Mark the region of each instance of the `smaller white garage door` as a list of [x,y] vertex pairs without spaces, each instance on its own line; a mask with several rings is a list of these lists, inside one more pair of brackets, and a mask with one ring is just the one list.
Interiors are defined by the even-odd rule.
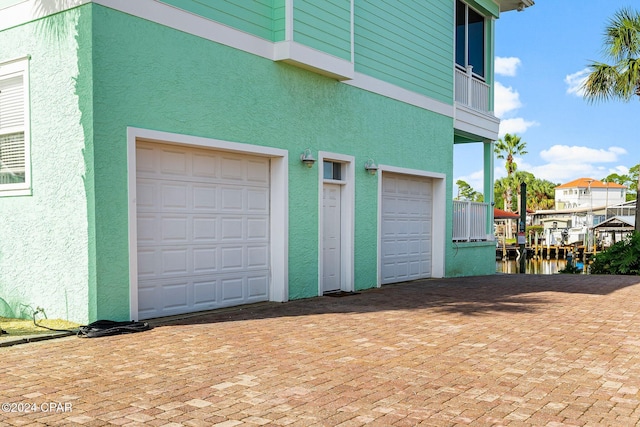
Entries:
[[270,162],[268,158],[154,143],[138,142],[136,152],[138,295],[138,312],[141,319],[191,312],[267,300],[269,287]]
[[427,178],[384,172],[382,178],[381,269],[381,283],[386,284],[431,277],[432,247],[433,184],[431,179]]

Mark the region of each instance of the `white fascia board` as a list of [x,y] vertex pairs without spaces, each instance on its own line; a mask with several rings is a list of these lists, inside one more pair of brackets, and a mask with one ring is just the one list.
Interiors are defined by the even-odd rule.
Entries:
[[[291,62],[297,65],[331,77],[358,88],[450,117],[454,117],[454,109],[451,105],[366,75],[354,71],[354,66],[352,62],[313,49],[292,41],[274,43],[155,0],[61,0],[48,12],[55,13],[73,7],[92,2],[110,8],[218,43],[271,60]],[[3,10],[3,18],[0,28],[18,25],[48,14],[38,10],[35,0],[27,1]]]
[[459,130],[469,134],[476,135],[485,139],[494,141],[498,139],[499,133],[499,128],[500,120],[494,116],[480,112],[460,104],[455,103],[454,129]]
[[274,43],[273,56],[273,61],[280,61],[293,64],[301,68],[310,70],[320,74],[325,75],[338,80],[348,80],[353,78],[354,74],[354,63],[323,52],[316,50],[293,41],[284,41]]
[[30,0],[27,0],[1,10],[0,31],[20,25],[29,22],[79,6],[90,2],[92,0],[68,0],[48,1],[44,2],[47,7],[43,6],[43,1]]
[[92,0],[97,4],[124,12],[143,19],[147,20],[212,41],[272,60],[273,43],[261,38],[227,26],[161,2],[154,0]]
[[396,100],[444,115],[452,118],[454,114],[454,109],[453,105],[448,104],[427,96],[402,88],[398,86],[355,71],[353,79],[343,83]]

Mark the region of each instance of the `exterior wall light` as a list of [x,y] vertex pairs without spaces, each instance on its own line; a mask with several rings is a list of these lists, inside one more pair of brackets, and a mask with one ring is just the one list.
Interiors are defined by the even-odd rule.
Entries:
[[312,167],[316,160],[313,156],[311,150],[308,148],[301,154],[300,159],[308,168]]
[[365,170],[371,174],[371,175],[375,175],[378,169],[378,167],[372,159],[369,159],[365,164]]

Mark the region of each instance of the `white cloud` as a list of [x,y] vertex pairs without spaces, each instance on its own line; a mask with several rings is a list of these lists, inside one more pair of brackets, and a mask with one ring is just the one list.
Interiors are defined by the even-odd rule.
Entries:
[[[475,171],[468,174],[455,178],[454,183],[458,180],[462,180],[468,183],[474,190],[479,192],[483,192],[484,180],[484,173],[482,169]],[[454,191],[457,191],[457,186],[453,185],[455,186]]]
[[539,125],[539,123],[534,121],[528,121],[522,118],[514,118],[512,119],[507,119],[501,120],[499,128],[499,136],[502,138],[506,133],[515,134],[521,134],[525,132],[529,128],[533,126]]
[[501,118],[508,113],[516,110],[522,106],[518,92],[511,87],[506,87],[499,82],[495,81],[495,99],[494,112],[497,118]]
[[499,75],[507,76],[511,77],[515,76],[517,72],[517,68],[521,65],[521,60],[516,57],[495,57],[495,73]]
[[[532,173],[536,178],[548,180],[554,183],[565,183],[583,177],[589,177],[597,179],[601,179],[612,173],[624,174],[628,172],[628,167],[617,164],[625,160],[626,150],[619,147],[611,147],[604,149],[597,149],[581,146],[554,145],[548,149],[540,152],[540,156],[546,163],[535,167],[521,158],[514,158],[518,170]],[[506,176],[505,161],[496,161],[494,173],[495,179]],[[606,163],[615,164],[615,166],[603,165]],[[528,159],[534,153],[530,153],[526,155]]]
[[583,85],[587,78],[589,73],[589,69],[585,68],[575,73],[567,75],[565,78],[565,83],[567,84],[567,88],[566,93],[581,97],[584,95]]
[[582,177],[589,177],[597,179],[601,179],[612,173],[624,173],[629,170],[624,166],[606,166],[602,163],[617,163],[625,160],[624,156],[628,153],[625,149],[618,147],[611,147],[604,149],[598,149],[582,146],[555,145],[540,152],[540,157],[547,163],[539,166],[532,166],[524,164],[517,168],[533,173],[538,179],[545,179],[557,183],[564,183]]
[[554,145],[547,150],[540,151],[540,157],[544,160],[551,163],[571,164],[598,163],[608,163],[617,162],[620,157],[628,153],[625,149],[618,147],[610,147],[607,149],[597,149],[581,146]]

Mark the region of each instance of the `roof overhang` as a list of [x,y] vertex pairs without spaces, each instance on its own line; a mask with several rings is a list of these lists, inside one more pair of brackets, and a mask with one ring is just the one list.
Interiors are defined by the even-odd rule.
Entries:
[[522,11],[526,8],[534,5],[535,4],[534,0],[496,0],[500,7],[500,12],[505,12],[515,10]]

